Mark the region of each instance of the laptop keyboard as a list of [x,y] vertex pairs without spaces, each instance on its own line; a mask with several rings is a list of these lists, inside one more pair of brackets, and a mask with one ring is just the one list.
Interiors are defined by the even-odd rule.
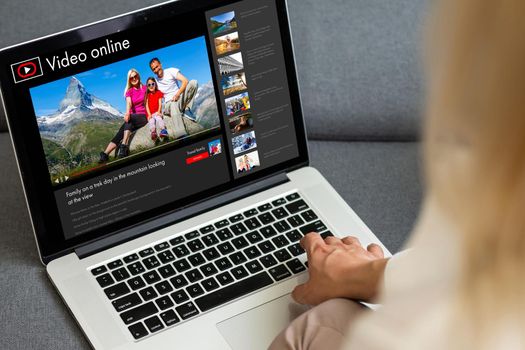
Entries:
[[91,271],[116,311],[135,339],[139,339],[168,327],[175,325],[221,305],[305,271],[307,266],[299,259],[304,252],[298,241],[308,232],[317,231],[325,238],[332,234],[315,213],[296,192],[286,196],[244,211],[217,222],[127,255],[108,264],[95,267]]

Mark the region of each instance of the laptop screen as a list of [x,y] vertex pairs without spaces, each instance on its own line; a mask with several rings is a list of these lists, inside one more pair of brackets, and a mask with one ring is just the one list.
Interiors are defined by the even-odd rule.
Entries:
[[[276,0],[245,0],[237,2],[226,1],[202,2],[197,7],[184,1],[168,4],[65,33],[13,49],[23,59],[8,61],[9,77],[2,80],[2,90],[8,114],[9,122],[22,171],[29,168],[31,172],[23,178],[30,205],[38,209],[36,228],[51,245],[51,251],[77,244],[173,211],[280,171],[305,160],[304,135],[284,3]],[[36,193],[28,194],[28,188],[37,188]]]

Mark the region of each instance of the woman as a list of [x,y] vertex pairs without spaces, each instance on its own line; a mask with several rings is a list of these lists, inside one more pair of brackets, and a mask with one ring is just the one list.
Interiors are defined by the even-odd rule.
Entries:
[[[487,1],[479,0],[442,0],[432,21],[428,61],[430,70],[428,118],[425,131],[427,196],[421,217],[408,245],[414,248],[389,260],[383,258],[381,249],[374,244],[364,249],[355,238],[322,240],[316,233],[309,234],[301,241],[309,256],[309,281],[294,290],[293,297],[300,303],[318,305],[295,320],[271,345],[273,349],[523,349],[525,345],[525,214],[525,65],[525,20],[525,2],[518,0]],[[380,302],[383,306],[376,311],[369,311],[350,299]]]
[[120,144],[117,156],[121,158],[126,157],[129,153],[129,141],[131,134],[146,125],[148,121],[147,120],[145,102],[146,86],[141,83],[140,75],[137,70],[132,68],[128,71],[127,78],[126,87],[124,91],[124,96],[126,100],[126,112],[124,115],[124,123],[108,145],[105,151],[100,153],[99,163],[103,163],[109,161],[109,154],[116,149],[119,144]]

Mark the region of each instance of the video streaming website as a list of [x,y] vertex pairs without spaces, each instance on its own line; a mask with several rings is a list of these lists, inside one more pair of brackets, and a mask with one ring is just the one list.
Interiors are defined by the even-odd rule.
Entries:
[[[186,31],[184,22],[167,26],[150,24],[145,38],[118,36],[101,38],[82,51],[69,48],[61,53],[39,57],[44,78],[61,70],[72,73],[29,89],[62,228],[66,239],[74,237],[114,223],[118,223],[194,194],[199,193],[297,157],[298,150],[276,8],[273,0],[246,0],[198,14],[202,19],[202,25],[193,24],[191,37],[167,39],[145,52],[138,49],[148,37],[162,37],[162,31]],[[111,54],[120,55],[118,61],[96,66],[97,59]],[[92,61],[90,69],[86,69],[86,61]]]

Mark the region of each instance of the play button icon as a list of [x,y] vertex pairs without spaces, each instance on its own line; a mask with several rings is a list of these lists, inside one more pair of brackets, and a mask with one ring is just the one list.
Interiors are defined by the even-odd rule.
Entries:
[[18,83],[23,81],[41,76],[43,74],[41,66],[39,56],[31,59],[13,64],[11,65],[13,76],[15,83]]

